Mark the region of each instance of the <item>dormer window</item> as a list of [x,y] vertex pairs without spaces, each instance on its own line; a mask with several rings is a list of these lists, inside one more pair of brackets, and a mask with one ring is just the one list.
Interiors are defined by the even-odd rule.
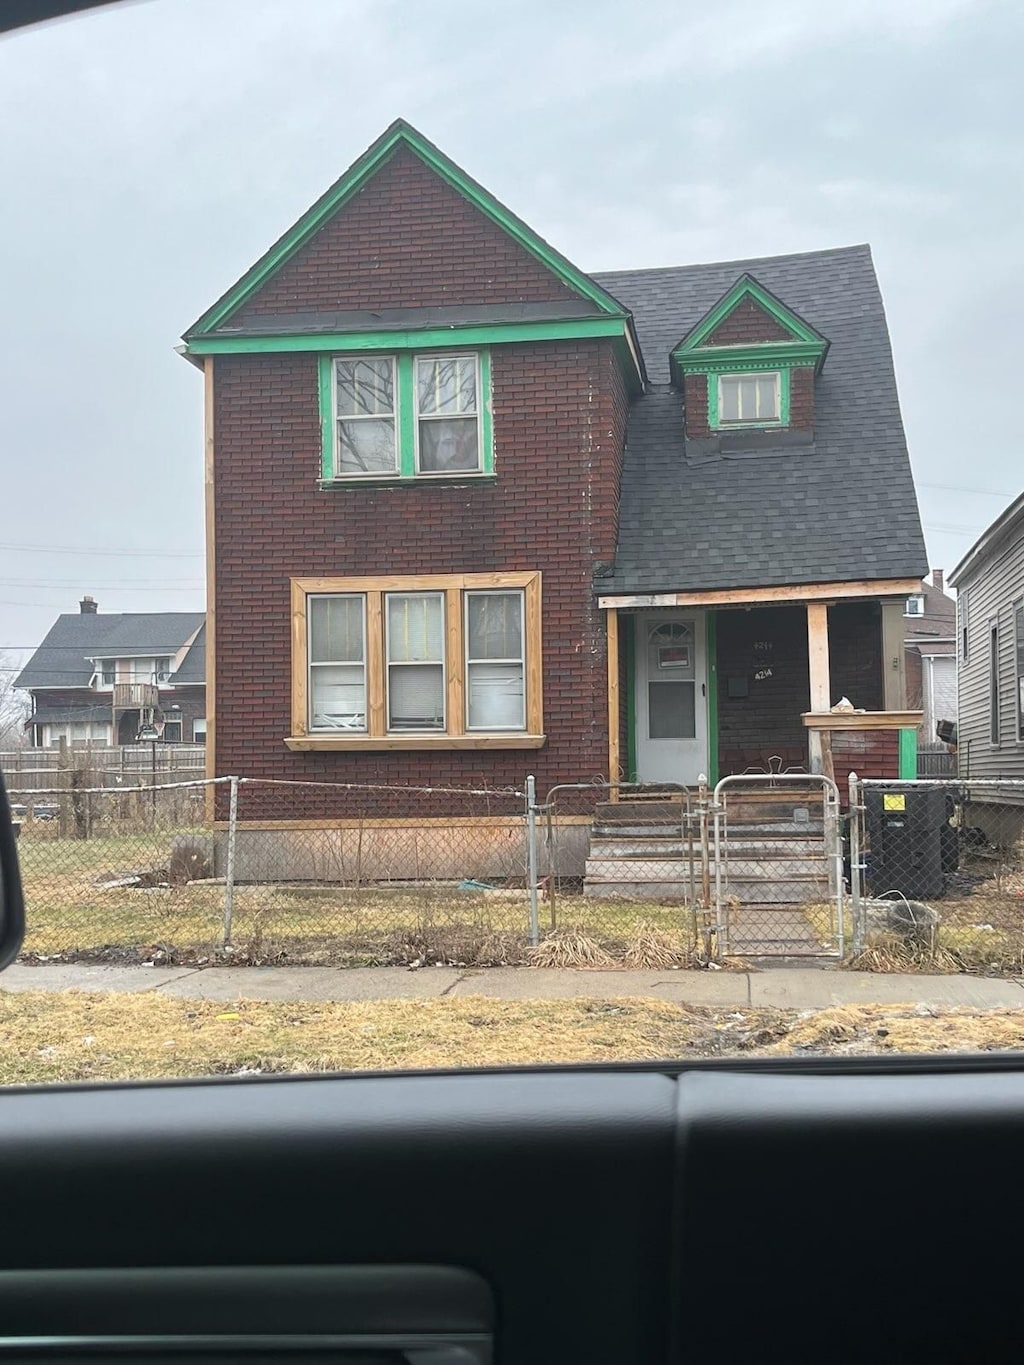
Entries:
[[721,374],[717,376],[718,390],[718,422],[721,426],[738,424],[763,425],[780,422],[780,374],[777,370],[758,374]]

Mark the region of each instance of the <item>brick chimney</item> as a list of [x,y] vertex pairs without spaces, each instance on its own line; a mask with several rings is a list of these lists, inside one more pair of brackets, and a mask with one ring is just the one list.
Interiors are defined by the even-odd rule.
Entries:
[[933,586],[942,593],[944,582],[944,571],[941,569],[932,569],[931,574]]
[[84,595],[80,602],[80,614],[96,614],[98,610],[98,604],[91,595]]

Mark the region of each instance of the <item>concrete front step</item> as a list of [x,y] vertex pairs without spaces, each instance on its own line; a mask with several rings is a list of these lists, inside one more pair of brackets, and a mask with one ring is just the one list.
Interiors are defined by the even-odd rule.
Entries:
[[[769,865],[780,859],[798,857],[825,858],[825,845],[823,839],[790,837],[792,838],[732,838],[721,844],[728,858],[739,857],[756,858]],[[676,857],[688,859],[690,852],[689,844],[677,838],[635,837],[624,839],[608,836],[591,838],[589,857],[596,858]],[[699,843],[694,842],[693,857],[700,859]],[[708,841],[713,852],[714,844],[713,838]]]
[[[797,879],[828,880],[828,871],[823,859],[797,858],[779,860],[769,865],[754,859],[744,860],[730,859],[722,865],[722,881],[756,883],[770,888],[779,883]],[[654,880],[677,880],[689,877],[689,863],[683,859],[647,857],[623,858],[591,857],[585,863],[585,877],[597,876],[605,880],[650,878]],[[700,876],[700,863],[694,862],[695,875]],[[710,871],[713,878],[716,869],[712,862]]]

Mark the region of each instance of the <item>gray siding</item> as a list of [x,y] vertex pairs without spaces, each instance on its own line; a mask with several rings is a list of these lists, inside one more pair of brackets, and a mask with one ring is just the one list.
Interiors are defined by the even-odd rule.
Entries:
[[[958,638],[959,708],[958,719],[959,769],[961,777],[1024,778],[1024,744],[1017,735],[1017,683],[1014,622],[1014,604],[1024,596],[1024,526],[1019,526],[958,584]],[[990,737],[990,632],[993,624],[998,624],[999,744],[994,746]],[[964,661],[962,649],[964,599],[966,595],[968,658]]]

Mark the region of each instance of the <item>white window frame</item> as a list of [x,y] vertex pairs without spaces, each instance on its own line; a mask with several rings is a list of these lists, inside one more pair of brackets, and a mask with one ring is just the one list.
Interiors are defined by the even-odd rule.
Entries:
[[[451,478],[457,475],[472,476],[484,473],[484,461],[482,412],[484,397],[481,391],[481,371],[479,351],[472,351],[463,353],[434,352],[414,353],[412,358],[413,376],[413,415],[415,472],[417,478]],[[438,360],[453,361],[471,361],[474,369],[474,385],[476,397],[475,420],[477,444],[477,465],[474,469],[454,471],[450,470],[422,470],[420,456],[420,422],[452,420],[452,414],[419,414],[419,399],[418,370],[420,362],[433,362]],[[456,420],[468,420],[466,415],[455,414]]]
[[[510,733],[525,732],[527,725],[526,685],[527,671],[526,610],[525,591],[520,588],[495,588],[491,589],[467,589],[462,592],[463,615],[465,718],[466,733],[506,732]],[[520,724],[503,726],[473,726],[470,720],[470,669],[475,664],[485,664],[500,665],[516,664],[522,669],[522,718]],[[518,596],[520,603],[520,650],[518,659],[498,659],[492,658],[476,660],[470,656],[470,636],[469,611],[471,599],[488,596],[514,596]]]
[[[196,744],[202,743],[205,744],[207,735],[207,718],[205,717],[194,717],[192,723],[192,742]],[[197,728],[202,726],[201,739],[197,734]]]
[[910,618],[920,617],[924,615],[924,598],[923,594],[913,594],[906,599],[904,611],[904,616]]
[[[727,429],[750,426],[780,425],[782,418],[782,394],[781,371],[776,370],[745,372],[725,372],[717,375],[717,419],[718,427]],[[759,381],[772,378],[774,385],[774,416],[765,417],[758,414],[731,419],[724,418],[723,387],[724,382]]]
[[[448,679],[447,605],[445,592],[434,589],[419,590],[414,588],[409,590],[397,589],[383,593],[382,606],[384,634],[384,701],[385,726],[388,735],[444,735],[449,726]],[[416,597],[431,598],[439,601],[441,612],[440,661],[428,661],[392,660],[389,603],[392,598],[411,598]],[[424,666],[437,667],[439,662],[441,669],[441,684],[442,714],[440,726],[419,728],[404,726],[392,727],[391,722],[391,669],[412,666]]]
[[313,676],[315,669],[334,667],[354,667],[354,661],[323,660],[314,662],[311,657],[312,629],[308,631],[306,653],[308,712],[308,724],[310,733],[325,734],[349,733],[358,734],[366,733],[368,724],[368,645],[367,606],[365,593],[348,592],[310,594],[307,600],[307,612],[311,613],[313,599],[359,599],[361,608],[362,644],[363,708],[361,725],[317,726],[314,721],[314,699]]
[[[399,477],[401,464],[401,425],[398,362],[397,354],[382,354],[376,353],[334,355],[331,366],[331,395],[334,430],[334,479],[345,483],[352,482],[395,479]],[[362,473],[342,471],[340,467],[342,450],[341,422],[379,420],[388,414],[363,414],[341,417],[338,407],[338,380],[337,371],[340,364],[355,365],[359,363],[386,360],[390,362],[393,399],[392,417],[394,438],[393,445],[394,460],[392,469],[368,471]]]

